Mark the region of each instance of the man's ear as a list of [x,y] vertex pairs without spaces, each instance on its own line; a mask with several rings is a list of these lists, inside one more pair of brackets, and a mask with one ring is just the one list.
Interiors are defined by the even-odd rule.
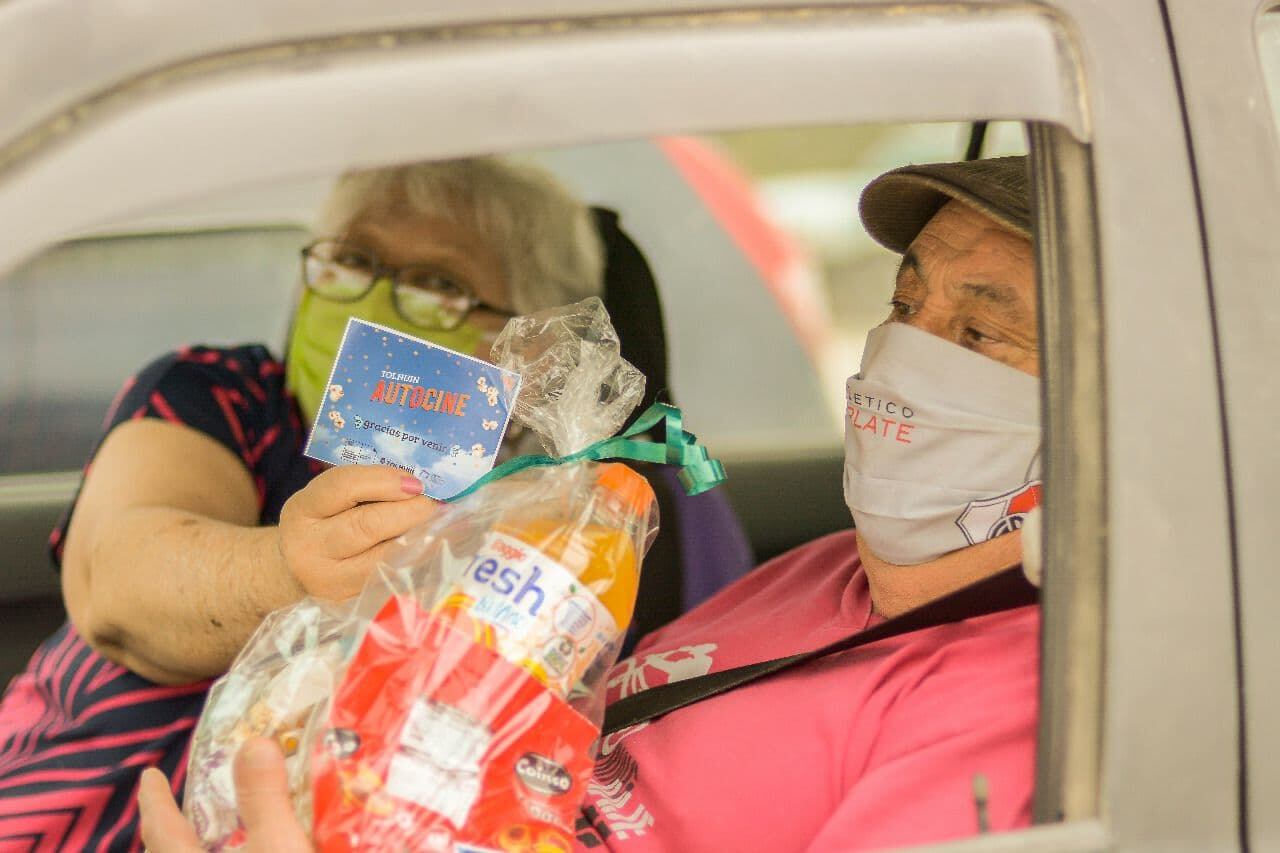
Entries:
[[1023,555],[1023,571],[1030,583],[1037,587],[1041,587],[1042,573],[1042,546],[1041,523],[1042,513],[1039,506],[1033,508],[1027,513],[1021,528]]

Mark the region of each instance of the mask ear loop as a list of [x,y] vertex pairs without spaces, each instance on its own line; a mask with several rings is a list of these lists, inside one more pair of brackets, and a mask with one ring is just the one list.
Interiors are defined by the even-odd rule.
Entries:
[[304,281],[306,253],[308,249],[317,242],[316,229],[319,223],[313,222],[311,226],[309,240],[299,252],[304,266],[300,269],[293,289],[283,343],[281,363],[285,364],[296,328],[296,320],[303,296],[307,289]]
[[[1041,526],[1042,510],[1040,506],[1035,506],[1027,514],[1020,529],[1022,536],[1022,555],[1023,573],[1032,585],[1040,588],[1042,580],[1042,565]],[[1023,482],[1030,481],[1032,470],[1040,459],[1043,451],[1043,441],[1037,448],[1024,472]]]
[[1023,568],[1023,573],[1031,584],[1037,587],[1041,587],[1043,565],[1041,545],[1042,539],[1041,526],[1042,510],[1038,506],[1028,512],[1020,530],[1022,534]]
[[1023,481],[1028,483],[1031,479],[1031,473],[1041,458],[1043,450],[1043,441],[1036,449],[1031,458],[1024,472]]
[[299,277],[293,289],[283,339],[283,346],[281,350],[281,363],[283,364],[291,347],[297,324],[297,316],[303,296],[306,290],[306,286]]
[[288,383],[289,371],[287,361],[297,327],[297,317],[301,302],[306,292],[306,286],[299,277],[294,287],[282,348],[280,352],[280,363],[283,368],[283,380],[288,397],[292,399],[302,426],[307,430],[311,429],[312,425],[296,396],[296,389],[290,388]]

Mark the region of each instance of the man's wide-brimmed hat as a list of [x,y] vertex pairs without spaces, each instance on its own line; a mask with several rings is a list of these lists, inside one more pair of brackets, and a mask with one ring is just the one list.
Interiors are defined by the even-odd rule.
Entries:
[[862,192],[859,207],[860,216],[867,233],[880,244],[902,254],[927,223],[948,200],[956,199],[973,207],[1010,229],[1030,239],[1031,229],[1028,165],[1025,155],[957,162],[911,165],[892,170],[874,179]]

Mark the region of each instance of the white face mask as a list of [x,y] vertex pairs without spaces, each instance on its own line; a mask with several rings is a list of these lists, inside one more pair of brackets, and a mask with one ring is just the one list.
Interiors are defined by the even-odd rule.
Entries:
[[863,541],[878,556],[894,564],[915,565],[1020,528],[1027,512],[1040,501],[1039,379],[903,323],[888,323],[870,331],[859,372],[847,381],[844,491],[847,503]]

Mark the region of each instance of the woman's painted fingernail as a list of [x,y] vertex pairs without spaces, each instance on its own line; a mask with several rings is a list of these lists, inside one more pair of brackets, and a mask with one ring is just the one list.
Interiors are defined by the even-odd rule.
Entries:
[[423,494],[423,484],[417,478],[410,476],[403,476],[401,483],[401,487],[404,492],[409,494],[418,495]]

